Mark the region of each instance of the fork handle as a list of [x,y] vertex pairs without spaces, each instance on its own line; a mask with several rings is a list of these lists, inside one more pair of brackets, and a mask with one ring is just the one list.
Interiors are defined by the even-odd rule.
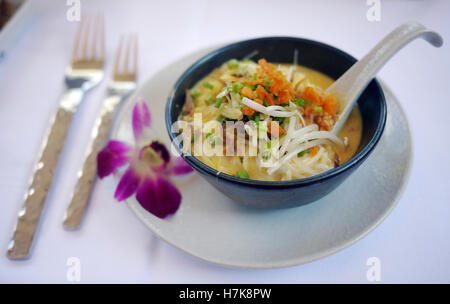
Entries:
[[95,179],[97,170],[97,154],[105,145],[107,141],[111,125],[114,117],[115,111],[122,98],[120,95],[113,95],[107,97],[103,105],[100,115],[95,121],[87,153],[82,167],[78,173],[78,179],[69,205],[64,216],[63,226],[67,229],[76,229],[79,225],[83,214],[86,207],[93,183]]
[[35,232],[38,226],[41,215],[57,164],[68,130],[76,109],[83,96],[82,90],[72,89],[66,92],[63,96],[60,104],[55,114],[51,120],[51,124],[43,141],[40,155],[37,163],[34,168],[34,173],[31,180],[30,185],[25,195],[25,200],[21,209],[18,215],[18,220],[11,240],[9,244],[7,254],[9,258],[14,259],[26,258],[28,256]]

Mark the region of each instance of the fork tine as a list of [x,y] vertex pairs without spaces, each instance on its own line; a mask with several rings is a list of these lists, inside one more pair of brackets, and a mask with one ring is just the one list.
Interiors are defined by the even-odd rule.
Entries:
[[134,55],[133,70],[132,74],[137,74],[138,62],[138,37],[136,33],[134,36]]
[[78,58],[78,53],[81,37],[82,31],[85,23],[83,20],[79,25],[77,31],[74,44],[72,58],[72,63],[76,62]]
[[[92,43],[92,47],[91,58],[94,59],[98,58],[99,61],[103,62],[104,56],[104,29],[103,18],[103,14],[99,13],[98,13],[96,17],[94,26]],[[96,52],[98,43],[100,46],[100,53],[97,57],[97,52]],[[98,42],[99,39],[99,44]]]
[[91,19],[88,15],[88,17],[86,17],[86,24],[84,34],[84,39],[83,43],[82,52],[80,60],[86,60],[87,58],[87,51],[88,47],[89,33]]
[[104,17],[103,13],[100,13],[99,21],[100,23],[100,45],[100,53],[99,60],[103,62],[105,54],[105,32],[104,21]]
[[123,74],[128,75],[129,73],[129,63],[130,51],[132,42],[132,38],[133,37],[129,36],[127,38],[127,43],[125,57],[124,61],[125,59],[124,65]]
[[137,35],[135,34],[128,35],[122,35],[120,39],[116,55],[113,74],[113,78],[118,81],[135,81],[135,78],[137,70],[137,59],[138,54]]
[[95,59],[96,57],[97,36],[97,34],[99,26],[99,15],[98,13],[94,21],[93,22],[93,33],[91,54],[91,58]]
[[[134,35],[130,35],[128,38],[128,43],[127,50],[125,58],[125,65],[126,69],[124,72],[126,75],[131,76],[137,73],[137,57],[138,53],[137,40],[137,36],[135,33]],[[131,58],[132,63],[130,66],[129,62]]]
[[105,52],[104,18],[102,13],[99,13],[95,16],[87,16],[80,24],[76,35],[72,58],[72,67],[80,69],[95,68],[102,68]]
[[120,60],[122,48],[123,42],[125,37],[121,36],[116,54],[114,68],[114,75],[118,75],[119,73],[120,64]]

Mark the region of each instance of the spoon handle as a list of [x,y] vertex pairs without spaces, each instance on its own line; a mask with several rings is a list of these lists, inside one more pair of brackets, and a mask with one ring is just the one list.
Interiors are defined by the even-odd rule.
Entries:
[[418,22],[408,22],[399,26],[378,43],[372,50],[356,63],[327,89],[327,92],[335,95],[340,101],[342,111],[338,120],[333,128],[333,132],[337,134],[345,123],[358,97],[378,71],[391,57],[407,44],[417,38],[422,38],[434,46],[439,48],[443,43],[443,38],[437,33],[428,29]]

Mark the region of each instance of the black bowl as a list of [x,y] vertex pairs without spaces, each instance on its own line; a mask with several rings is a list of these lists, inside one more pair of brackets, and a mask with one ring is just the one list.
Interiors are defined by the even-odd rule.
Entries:
[[[244,179],[219,172],[203,163],[192,155],[182,155],[186,162],[201,174],[210,184],[235,201],[254,206],[266,206],[289,207],[298,206],[317,200],[331,192],[351,174],[370,154],[378,142],[383,132],[386,119],[386,106],[384,94],[379,83],[374,78],[359,97],[358,102],[363,121],[362,139],[357,152],[351,159],[336,168],[308,178],[286,181],[263,181]],[[241,59],[251,54],[256,54],[250,59],[257,60],[263,57],[270,62],[283,63],[292,63],[294,59],[294,53],[298,51],[297,63],[323,73],[334,79],[338,78],[356,62],[355,58],[348,54],[331,46],[318,42],[306,39],[286,37],[267,37],[237,42],[214,51],[203,57],[186,70],[175,84],[166,106],[166,123],[171,141],[175,139],[178,134],[171,131],[172,123],[178,119],[185,100],[185,90],[190,88],[201,79],[223,63],[233,58]]]

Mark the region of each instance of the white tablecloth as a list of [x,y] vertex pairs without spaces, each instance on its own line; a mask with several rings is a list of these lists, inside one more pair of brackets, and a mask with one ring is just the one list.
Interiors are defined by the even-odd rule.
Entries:
[[364,0],[344,1],[134,1],[103,1],[81,0],[82,15],[103,11],[106,19],[107,73],[111,72],[111,64],[120,33],[138,32],[140,40],[140,70],[141,82],[168,63],[199,48],[226,41],[269,35],[290,35],[315,39],[338,47],[359,58],[394,27],[406,21],[417,20],[442,34],[446,43],[441,49],[435,49],[423,41],[414,41],[390,61],[379,74],[401,101],[411,125],[414,153],[412,172],[407,188],[398,205],[382,224],[359,242],[331,256],[305,265],[277,270],[244,270],[228,269],[203,262],[176,249],[155,237],[125,206],[113,200],[114,182],[112,178],[96,183],[87,215],[80,230],[73,232],[62,230],[62,220],[85,149],[89,132],[104,95],[106,81],[89,94],[76,116],[52,187],[30,259],[22,261],[9,261],[5,253],[42,137],[64,87],[62,76],[69,59],[77,24],[66,19],[66,1],[36,1],[38,18],[21,37],[0,64],[0,196],[0,252],[0,282],[67,282],[68,257],[77,257],[81,264],[81,282],[220,283],[278,283],[367,282],[368,258],[377,257],[381,263],[381,282],[450,282],[450,178],[449,141],[450,85],[450,1],[381,1],[381,22],[369,22],[365,16],[369,7]]

